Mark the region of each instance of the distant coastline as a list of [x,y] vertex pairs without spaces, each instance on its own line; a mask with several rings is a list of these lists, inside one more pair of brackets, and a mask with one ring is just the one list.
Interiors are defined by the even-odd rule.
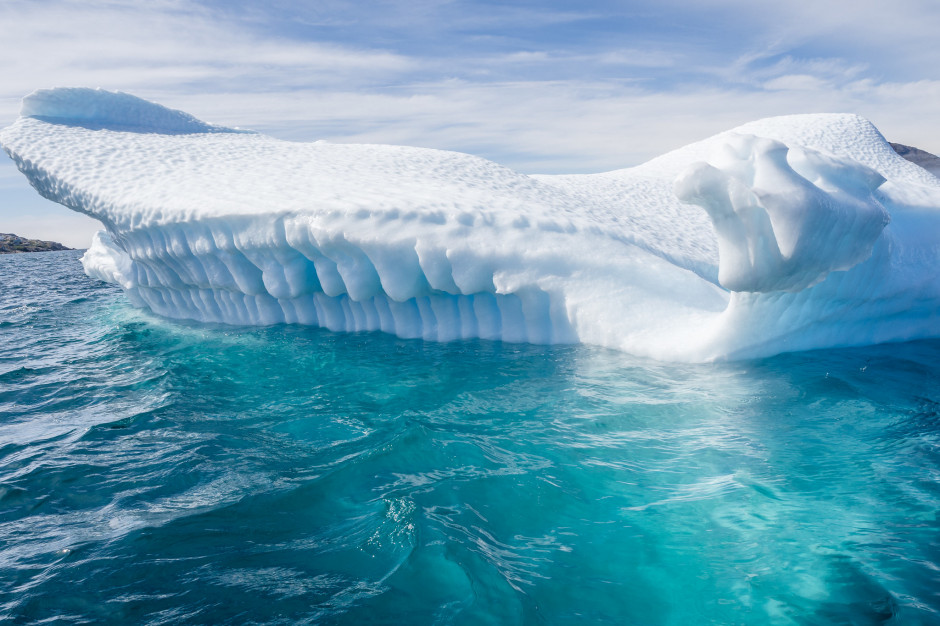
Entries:
[[44,241],[34,239],[30,239],[9,233],[0,233],[0,254],[53,251],[72,250],[72,249],[58,242]]
[[920,149],[902,144],[896,143],[888,143],[899,156],[925,169],[936,176],[940,178],[940,157]]

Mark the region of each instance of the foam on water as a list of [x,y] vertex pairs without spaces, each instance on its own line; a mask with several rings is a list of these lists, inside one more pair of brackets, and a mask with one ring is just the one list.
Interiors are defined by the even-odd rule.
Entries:
[[106,227],[83,262],[89,275],[120,284],[133,303],[167,317],[234,324],[302,323],[340,331],[380,330],[402,337],[448,341],[470,337],[534,343],[589,343],[661,359],[695,361],[774,354],[785,351],[940,336],[940,180],[898,156],[870,123],[855,115],[807,115],[761,120],[678,150],[635,168],[587,176],[526,176],[480,158],[452,152],[395,146],[293,143],[204,124],[189,115],[126,95],[87,89],[40,90],[25,98],[21,118],[0,133],[0,142],[40,194],[101,220]]

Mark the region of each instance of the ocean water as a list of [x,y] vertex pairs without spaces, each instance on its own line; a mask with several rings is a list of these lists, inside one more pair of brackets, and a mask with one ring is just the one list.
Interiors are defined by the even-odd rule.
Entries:
[[519,345],[477,341],[437,344],[370,333],[344,335],[298,326],[247,328],[171,323],[130,307],[117,289],[83,276],[76,252],[0,255],[0,619],[18,623],[669,624],[940,624],[940,341],[784,355],[757,361],[703,365],[664,364],[592,347]]

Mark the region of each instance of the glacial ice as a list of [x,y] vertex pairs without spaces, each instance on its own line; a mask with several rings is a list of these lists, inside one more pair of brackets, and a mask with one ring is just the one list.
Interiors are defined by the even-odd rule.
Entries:
[[526,176],[481,158],[447,151],[396,146],[290,142],[204,123],[189,115],[126,94],[88,89],[38,90],[24,99],[20,119],[0,133],[0,143],[40,194],[105,224],[82,259],[87,275],[120,285],[132,303],[166,317],[236,324],[301,323],[342,331],[372,330],[442,341],[476,337],[540,343],[586,342],[668,361],[756,357],[789,351],[940,336],[940,179],[898,156],[870,122],[849,114],[796,115],[756,121],[669,153],[636,167],[594,175]]

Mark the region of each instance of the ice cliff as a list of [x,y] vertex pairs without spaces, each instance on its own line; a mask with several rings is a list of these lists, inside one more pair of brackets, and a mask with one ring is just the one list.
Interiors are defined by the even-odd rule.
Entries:
[[41,195],[100,220],[105,225],[82,260],[88,275],[119,284],[133,303],[163,316],[235,324],[302,323],[343,331],[374,330],[441,341],[475,337],[544,343],[587,342],[661,359],[698,360],[759,356],[788,351],[940,336],[940,179],[897,155],[871,123],[855,115],[799,115],[757,121],[667,154],[638,167],[594,175],[526,176],[481,158],[453,152],[397,146],[290,142],[206,124],[191,116],[125,94],[87,89],[38,90],[24,99],[20,119],[0,133],[0,143]]

